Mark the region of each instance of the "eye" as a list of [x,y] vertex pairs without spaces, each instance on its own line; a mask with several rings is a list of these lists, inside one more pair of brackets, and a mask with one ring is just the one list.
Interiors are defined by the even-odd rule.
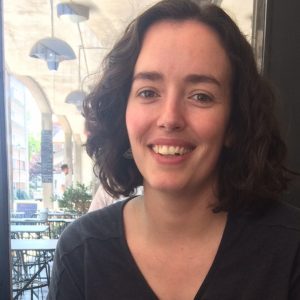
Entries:
[[213,98],[212,96],[207,94],[208,93],[204,93],[200,92],[202,93],[195,93],[188,98],[194,100],[197,102],[199,102],[199,103],[208,105],[212,103],[213,102]]
[[143,98],[152,98],[160,96],[158,94],[158,93],[155,92],[155,91],[148,89],[144,89],[146,90],[139,91],[137,95]]

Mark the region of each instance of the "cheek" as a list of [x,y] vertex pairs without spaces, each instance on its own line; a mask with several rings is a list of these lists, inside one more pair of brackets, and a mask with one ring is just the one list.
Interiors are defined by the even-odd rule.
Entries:
[[219,117],[212,116],[212,117],[204,115],[201,119],[201,123],[200,121],[194,123],[194,127],[200,139],[202,139],[207,142],[213,144],[219,144],[223,145],[225,142],[225,137],[227,125],[227,117],[221,116],[222,117],[217,116]]
[[135,106],[129,104],[126,111],[126,125],[129,138],[130,142],[134,142],[134,139],[138,138],[139,136],[143,134],[144,129],[145,125],[145,119],[142,113],[137,110]]

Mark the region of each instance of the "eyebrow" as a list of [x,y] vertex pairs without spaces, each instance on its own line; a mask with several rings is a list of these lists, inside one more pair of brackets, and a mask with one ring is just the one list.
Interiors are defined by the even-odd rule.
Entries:
[[219,82],[215,77],[211,75],[201,74],[191,74],[187,76],[186,76],[184,80],[185,82],[190,83],[202,83],[200,82],[208,83],[212,83],[218,85],[216,86],[221,86],[220,80]]
[[[218,85],[216,86],[221,86],[221,83],[214,76],[205,74],[188,74],[183,80],[187,83],[202,83],[200,82],[208,83],[212,83]],[[153,71],[154,72],[149,71],[151,72],[140,72],[135,75],[134,74],[133,81],[138,80],[142,80],[159,81],[163,80],[163,74]]]
[[138,80],[146,80],[155,81],[159,81],[163,79],[163,75],[161,73],[157,72],[140,72],[133,76],[133,81]]

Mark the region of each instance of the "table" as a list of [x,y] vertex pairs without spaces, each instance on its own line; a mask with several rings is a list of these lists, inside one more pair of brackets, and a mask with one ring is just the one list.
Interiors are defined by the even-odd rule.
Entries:
[[55,250],[57,245],[58,239],[40,239],[30,240],[18,239],[15,239],[11,240],[11,250],[16,251],[30,251],[28,250],[37,251],[53,251]]
[[[51,211],[47,212],[48,219],[53,217],[60,218],[72,218],[70,219],[75,218],[78,216],[75,213],[59,211]],[[33,215],[39,217],[39,215],[42,213],[39,211],[38,211],[33,214]],[[46,212],[41,212],[44,214]]]
[[35,238],[35,235],[37,238],[41,238],[42,234],[44,234],[47,230],[49,235],[49,226],[45,225],[11,225],[11,226],[10,230],[13,236],[13,238],[25,238],[23,237],[30,238]]
[[52,218],[47,220],[49,221],[47,222],[60,222],[67,223],[71,223],[76,219],[68,219],[56,218]]
[[36,224],[44,224],[48,221],[47,220],[38,218],[10,218],[10,223],[13,224],[26,224],[28,225],[33,224],[31,225]]
[[11,211],[11,213],[10,213],[12,218],[17,218],[23,216],[24,218],[25,212]]
[[[48,218],[56,217],[59,218],[69,218],[73,219],[78,217],[79,216],[75,213],[60,211],[49,211],[47,212]],[[39,211],[38,211],[34,213],[33,216],[37,216],[37,217],[39,216],[41,212]],[[45,213],[44,211],[43,214]]]
[[72,218],[76,215],[75,214],[68,212],[48,212],[48,216],[51,217],[62,217],[67,218],[65,217]]

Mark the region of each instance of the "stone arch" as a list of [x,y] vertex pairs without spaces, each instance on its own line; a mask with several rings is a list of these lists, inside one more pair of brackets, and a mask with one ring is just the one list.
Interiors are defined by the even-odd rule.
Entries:
[[[43,90],[40,86],[32,77],[13,74],[12,75],[27,87],[36,103],[41,113],[42,119],[42,134],[41,132],[42,138],[42,148],[43,150],[43,145],[47,148],[51,149],[52,145],[51,141],[45,142],[44,136],[51,136],[52,132],[52,109],[50,105],[47,97]],[[49,173],[47,180],[42,182],[43,190],[43,203],[44,207],[51,208],[53,207],[52,196],[53,198],[53,185],[52,174]],[[48,156],[47,151],[42,151],[41,156],[42,154],[42,165],[47,159],[47,163],[51,164],[52,156]]]
[[46,95],[38,83],[32,77],[28,76],[22,76],[13,74],[17,80],[18,79],[21,82],[28,88],[36,102],[39,109],[42,114],[52,114],[52,109],[49,103],[48,99]]

